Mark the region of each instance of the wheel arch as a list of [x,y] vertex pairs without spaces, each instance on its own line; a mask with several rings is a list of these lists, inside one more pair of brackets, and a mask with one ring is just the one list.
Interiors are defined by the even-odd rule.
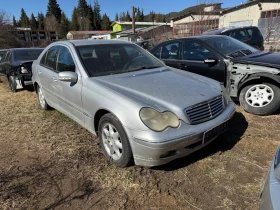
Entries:
[[248,77],[243,81],[239,84],[238,88],[238,92],[237,97],[239,97],[241,90],[245,87],[252,84],[256,84],[258,82],[264,82],[273,84],[280,88],[280,75],[276,75],[268,73],[255,73],[257,74],[253,74]]

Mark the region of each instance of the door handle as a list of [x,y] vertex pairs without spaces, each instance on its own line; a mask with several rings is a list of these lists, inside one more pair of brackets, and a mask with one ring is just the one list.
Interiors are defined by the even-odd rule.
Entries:
[[53,81],[56,82],[58,81],[56,77],[52,77]]
[[187,66],[187,65],[179,63],[178,64],[178,68],[186,68]]

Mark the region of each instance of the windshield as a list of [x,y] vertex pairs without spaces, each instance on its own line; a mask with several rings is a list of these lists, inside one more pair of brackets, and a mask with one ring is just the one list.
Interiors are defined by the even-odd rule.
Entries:
[[162,63],[150,55],[147,51],[140,47],[134,44],[103,44],[101,45],[95,45],[81,46],[77,47],[78,51],[83,63],[86,70],[91,77],[105,75],[122,73],[127,72],[135,71],[143,69],[152,69],[164,66]]
[[217,36],[219,37],[215,37],[208,39],[206,39],[205,42],[225,56],[228,57],[234,58],[235,57],[240,57],[248,55],[253,53],[258,52],[258,50],[242,42],[230,37],[224,36]]
[[16,60],[23,60],[21,61],[28,60],[35,60],[39,57],[40,53],[44,50],[42,49],[19,49],[21,50],[16,50],[15,52],[15,56]]

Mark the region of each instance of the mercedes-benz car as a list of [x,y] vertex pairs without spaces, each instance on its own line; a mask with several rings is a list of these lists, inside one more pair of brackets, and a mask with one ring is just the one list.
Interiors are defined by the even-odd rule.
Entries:
[[280,209],[280,147],[279,147],[272,161],[269,171],[264,180],[264,182],[261,190],[260,201],[260,210],[276,210]]
[[280,105],[280,54],[268,52],[260,51],[246,44],[228,36],[216,35],[204,35],[177,39],[163,42],[149,51],[154,55],[162,60],[169,66],[198,74],[211,78],[223,83],[228,90],[230,95],[234,100],[239,101],[245,111],[259,115],[268,115],[274,113],[279,109]]
[[38,57],[43,50],[43,48],[11,48],[6,51],[5,54],[4,53],[0,62],[0,75],[7,77],[11,91],[14,92],[21,88],[30,89],[33,87],[31,79],[32,74],[31,69],[32,62]]
[[109,40],[73,40],[53,43],[46,48],[32,66],[33,73],[32,80],[42,109],[46,110],[53,107],[73,119],[91,132],[99,137],[100,145],[106,157],[117,166],[124,167],[133,163],[137,165],[152,166],[164,164],[176,159],[187,155],[207,145],[227,129],[229,120],[235,112],[235,104],[231,100],[225,88],[217,81],[201,76],[168,67],[140,46],[128,42]]

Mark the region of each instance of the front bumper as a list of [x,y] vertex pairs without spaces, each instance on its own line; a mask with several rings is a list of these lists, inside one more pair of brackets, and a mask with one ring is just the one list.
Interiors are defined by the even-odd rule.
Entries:
[[129,138],[134,157],[135,165],[149,166],[149,167],[153,166],[162,165],[167,163],[173,160],[190,154],[200,149],[208,144],[220,135],[213,136],[208,142],[203,142],[203,136],[205,132],[226,122],[234,115],[235,111],[235,104],[231,101],[226,108],[220,115],[213,119],[209,121],[200,124],[194,125],[189,125],[181,121],[180,127],[176,128],[169,128],[162,132],[155,132],[150,130],[144,131],[133,130],[133,129],[126,127],[125,128]]

